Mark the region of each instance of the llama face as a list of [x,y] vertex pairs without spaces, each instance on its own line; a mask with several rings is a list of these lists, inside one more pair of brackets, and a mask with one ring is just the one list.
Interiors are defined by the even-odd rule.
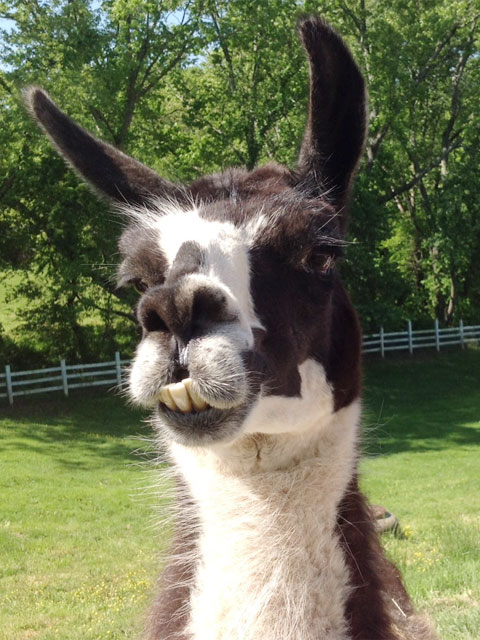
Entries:
[[148,213],[127,210],[132,222],[119,243],[124,259],[119,270],[121,284],[137,284],[143,291],[136,314],[144,332],[130,374],[130,392],[134,401],[154,408],[157,424],[185,444],[205,444],[235,437],[246,431],[296,430],[309,424],[311,411],[305,412],[303,402],[310,408],[312,394],[324,401],[315,404],[317,412],[328,413],[333,409],[333,392],[324,372],[331,332],[333,290],[341,286],[334,269],[335,261],[342,250],[338,220],[334,209],[326,202],[305,200],[290,187],[282,169],[272,166],[269,170],[270,177],[277,176],[276,193],[262,184],[254,194],[244,188],[249,175],[236,171],[234,182],[228,175],[229,189],[220,189],[219,200],[200,204],[187,210],[171,204],[151,203]]
[[[298,29],[310,63],[310,96],[308,122],[296,169],[292,170],[272,164],[248,173],[237,169],[202,178],[185,187],[168,182],[148,168],[86,132],[63,113],[40,88],[26,90],[26,104],[59,151],[94,189],[118,204],[131,220],[119,243],[123,259],[119,272],[121,284],[135,284],[142,292],[138,305],[138,318],[144,332],[131,370],[130,389],[134,401],[154,407],[157,424],[179,442],[196,445],[228,440],[250,431],[302,430],[321,412],[329,414],[349,404],[358,396],[360,337],[357,319],[333,265],[341,252],[350,185],[362,150],[365,131],[365,96],[363,79],[340,37],[326,23],[315,17],[302,20]],[[317,407],[315,417],[309,414],[311,405]]]
[[[254,346],[254,332],[262,327],[255,315],[249,288],[249,259],[244,230],[227,221],[207,219],[208,205],[185,210],[171,206],[163,207],[161,201],[146,219],[141,215],[125,233],[120,244],[125,257],[119,271],[123,282],[141,282],[145,290],[138,303],[137,314],[143,333],[131,370],[129,387],[132,398],[142,404],[154,407],[157,423],[168,430],[174,438],[186,443],[208,442],[234,435],[245,413],[249,400],[249,379],[243,358]],[[145,256],[148,252],[150,269],[139,267],[135,260],[135,253]],[[137,247],[131,252],[131,237],[136,237]]]

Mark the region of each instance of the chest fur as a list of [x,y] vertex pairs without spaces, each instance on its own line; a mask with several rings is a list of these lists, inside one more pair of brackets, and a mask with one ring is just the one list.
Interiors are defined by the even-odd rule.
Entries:
[[[302,440],[302,452],[293,450],[288,436],[270,438],[255,443],[256,455],[249,453],[250,443],[245,442],[236,452],[234,468],[225,466],[218,456],[177,448],[172,452],[193,496],[200,522],[200,531],[196,569],[190,603],[190,618],[188,630],[194,640],[341,640],[347,637],[344,608],[349,591],[348,575],[336,525],[337,507],[351,476],[355,462],[355,435],[358,407],[351,407],[333,417],[329,424],[305,434]],[[298,435],[295,447],[299,448]]]

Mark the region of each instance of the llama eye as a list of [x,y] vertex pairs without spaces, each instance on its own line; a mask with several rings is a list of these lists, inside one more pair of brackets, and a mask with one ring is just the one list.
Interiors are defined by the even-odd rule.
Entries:
[[137,280],[132,281],[132,285],[138,293],[143,293],[148,289],[148,285],[144,280],[140,279],[135,279]]
[[308,270],[325,275],[329,275],[332,271],[335,264],[336,256],[318,252],[313,251],[310,255],[308,261]]

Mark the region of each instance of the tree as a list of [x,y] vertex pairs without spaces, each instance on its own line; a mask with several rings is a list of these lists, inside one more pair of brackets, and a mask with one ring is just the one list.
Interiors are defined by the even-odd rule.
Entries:
[[306,75],[293,28],[298,10],[319,11],[345,34],[365,74],[370,92],[370,133],[366,147],[364,164],[357,187],[350,230],[352,245],[344,272],[367,328],[403,323],[409,317],[422,321],[436,316],[450,323],[455,316],[473,317],[471,273],[478,253],[478,217],[475,197],[470,201],[474,180],[465,185],[465,177],[479,166],[478,147],[471,137],[475,135],[475,97],[478,93],[478,18],[480,6],[477,2],[384,2],[340,0],[323,4],[304,2],[244,2],[212,0],[201,4],[201,26],[209,44],[205,60],[182,73],[177,89],[184,102],[183,123],[191,133],[186,159],[199,173],[235,163],[249,167],[272,158],[294,165],[303,127],[307,90]]
[[365,73],[370,94],[370,130],[362,173],[358,182],[350,232],[353,243],[345,270],[366,327],[373,328],[382,323],[394,326],[408,317],[419,320],[435,317],[451,322],[455,316],[473,319],[479,310],[472,305],[472,278],[466,274],[473,272],[478,249],[478,210],[473,175],[480,159],[476,144],[475,109],[479,86],[478,23],[480,8],[478,1],[433,2],[429,0],[418,2],[380,2],[340,0],[324,9],[347,36]]
[[154,161],[154,146],[145,134],[145,126],[137,126],[136,117],[146,99],[155,100],[158,118],[162,114],[165,79],[172,69],[185,63],[197,45],[194,24],[185,4],[178,2],[159,2],[106,0],[100,4],[81,0],[40,3],[32,0],[9,2],[0,7],[16,28],[5,34],[1,53],[3,61],[1,135],[8,154],[2,158],[0,172],[1,236],[10,240],[3,255],[3,266],[22,271],[22,282],[13,289],[11,295],[22,295],[30,301],[22,313],[21,342],[34,343],[46,359],[61,356],[78,359],[92,359],[132,341],[127,338],[133,331],[124,324],[131,315],[129,305],[133,300],[116,289],[112,258],[121,224],[73,175],[26,118],[19,96],[19,88],[34,82],[50,89],[66,110],[98,135],[120,147]]
[[345,36],[366,77],[370,95],[370,132],[352,206],[349,252],[343,270],[366,330],[402,325],[407,318],[430,323],[431,318],[477,320],[480,307],[480,245],[477,177],[480,151],[476,114],[480,90],[478,27],[480,0],[334,0],[327,2],[303,0],[170,0],[158,3],[153,0],[7,0],[0,0],[0,15],[9,18],[15,29],[3,33],[0,54],[0,270],[17,273],[20,284],[10,288],[10,296],[26,295],[18,341],[35,346],[45,360],[60,356],[86,360],[132,343],[131,306],[135,300],[114,288],[115,243],[122,223],[72,175],[25,116],[18,89],[32,82],[45,86],[68,113],[99,136],[141,159],[169,178],[184,181],[233,165],[251,167],[273,158],[294,167],[304,126],[308,86],[306,64],[294,30],[298,12],[321,12]]

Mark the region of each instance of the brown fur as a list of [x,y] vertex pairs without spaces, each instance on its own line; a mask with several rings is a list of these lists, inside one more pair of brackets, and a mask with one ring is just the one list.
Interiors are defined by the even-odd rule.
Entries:
[[[179,640],[190,640],[184,631],[188,618],[188,601],[195,568],[193,559],[196,555],[196,541],[195,526],[192,521],[185,526],[177,521],[170,549],[169,558],[156,587],[156,596],[152,604],[146,626],[144,636],[145,640],[165,640],[172,638]],[[187,489],[181,478],[176,476],[177,493],[176,500],[178,512],[187,512],[192,513],[193,504],[187,493]]]

